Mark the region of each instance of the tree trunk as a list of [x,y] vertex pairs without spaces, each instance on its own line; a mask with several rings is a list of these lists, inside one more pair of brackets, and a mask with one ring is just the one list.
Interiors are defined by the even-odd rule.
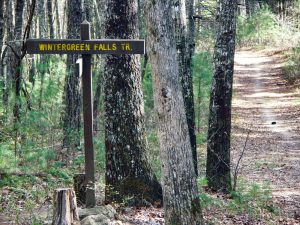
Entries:
[[86,204],[86,188],[87,186],[85,178],[85,174],[75,174],[73,178],[74,184],[74,190],[76,194],[77,200],[78,201],[80,205],[82,205]]
[[[141,79],[140,56],[136,55],[107,55],[105,63],[105,116],[106,120],[105,125],[106,168],[106,201],[109,202],[113,201],[122,202],[124,197],[134,197],[129,204],[139,205],[144,204],[143,198],[150,203],[162,199],[162,192],[161,187],[154,174],[147,159],[146,146],[146,138],[144,124],[144,120],[143,97],[141,85]],[[105,34],[106,38],[134,39],[139,37],[138,27],[137,0],[109,0],[107,3],[107,16],[105,24]]]
[[52,225],[80,225],[79,214],[78,216],[76,198],[75,193],[72,189],[66,188],[64,189],[56,189],[54,193],[54,205],[53,220]]
[[158,116],[158,135],[160,146],[161,163],[163,175],[162,179],[163,185],[164,206],[165,214],[165,223],[175,225],[194,225],[203,224],[202,216],[197,186],[196,177],[193,160],[186,115],[184,107],[184,103],[181,86],[179,80],[179,70],[176,46],[175,26],[173,16],[178,8],[174,5],[175,1],[158,0],[147,2],[146,13],[146,22],[148,34],[147,40],[148,51],[152,68],[153,76],[154,100],[155,106]]
[[92,21],[93,5],[93,0],[84,0],[84,19],[86,19],[86,20],[91,22]]
[[[44,87],[44,80],[46,69],[48,63],[47,62],[47,56],[41,54],[40,56],[39,71],[41,79],[40,82],[39,100],[38,101],[39,109],[43,108],[42,107]],[[45,2],[44,0],[39,0],[38,3],[38,10],[39,28],[39,38],[45,38],[45,18],[45,14],[44,10]]]
[[207,163],[206,174],[209,187],[214,190],[227,192],[231,190],[230,163],[230,144],[231,122],[231,104],[232,94],[233,72],[234,62],[235,44],[236,22],[236,10],[237,6],[236,1],[226,0],[218,1],[216,22],[217,24],[217,31],[216,42],[214,52],[214,75],[211,89],[210,108],[207,150]]
[[[3,68],[2,51],[3,44],[4,40],[5,26],[5,20],[4,16],[5,8],[5,2],[4,0],[0,0],[0,90],[3,94],[5,90],[5,77]],[[3,98],[2,99],[3,101]]]
[[186,54],[185,58],[186,70],[186,74],[183,79],[183,93],[186,112],[187,117],[187,121],[189,132],[192,151],[195,169],[196,174],[198,177],[198,167],[196,138],[195,112],[194,101],[193,78],[192,63],[192,59],[194,54],[195,48],[195,31],[194,10],[194,0],[186,0],[187,23],[186,44],[185,50]]
[[[180,80],[181,80],[183,96],[186,114],[190,140],[192,149],[194,163],[196,174],[198,174],[197,163],[196,137],[195,132],[195,120],[194,107],[193,84],[193,79],[191,65],[192,67],[192,58],[194,51],[194,38],[195,31],[193,15],[193,0],[177,0],[173,2],[177,8],[175,20],[176,30],[177,48],[178,52],[179,74]],[[186,14],[188,16],[186,19]]]
[[48,19],[49,31],[50,39],[53,39],[54,37],[54,26],[52,5],[52,0],[47,0],[47,5],[48,15],[47,13]]
[[15,14],[15,25],[14,34],[16,42],[13,46],[13,47],[15,51],[18,56],[14,57],[13,69],[14,79],[15,99],[14,112],[14,116],[15,120],[19,121],[20,119],[21,98],[21,88],[22,74],[21,61],[19,57],[21,56],[21,45],[22,33],[23,13],[25,2],[25,0],[18,0],[16,1]]
[[[6,57],[6,71],[5,88],[3,96],[3,100],[4,104],[7,108],[9,104],[9,94],[11,90],[12,83],[14,71],[13,70],[13,62],[14,56],[12,50],[9,48],[7,48]],[[6,41],[13,41],[14,35],[14,30],[13,17],[7,15],[12,15],[13,13],[12,1],[8,0],[5,1],[6,5],[6,12],[7,10],[6,22],[7,26],[6,27]]]
[[[66,78],[65,85],[64,101],[66,106],[64,114],[64,147],[67,147],[70,152],[71,147],[75,152],[75,148],[80,145],[80,120],[81,98],[81,90],[79,73],[76,73],[75,69],[75,65],[78,55],[74,55],[68,54],[67,59],[67,74]],[[81,0],[67,0],[67,39],[80,39],[80,26],[82,18]]]
[[0,58],[2,54],[2,49],[4,36],[5,28],[4,13],[5,7],[4,0],[0,0]]
[[55,3],[55,10],[56,22],[57,34],[57,38],[60,39],[61,37],[60,21],[59,12],[58,2],[59,1],[55,0],[54,5]]

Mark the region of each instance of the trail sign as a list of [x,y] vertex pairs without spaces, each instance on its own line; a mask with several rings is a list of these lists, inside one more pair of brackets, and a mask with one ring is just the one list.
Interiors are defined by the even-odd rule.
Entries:
[[[114,40],[110,39],[91,40],[90,35],[90,22],[84,21],[81,25],[81,40],[77,40],[67,39],[63,40],[43,39],[27,39],[26,44],[27,54],[82,54],[82,78],[83,100],[84,130],[85,161],[85,177],[87,186],[86,191],[86,207],[94,207],[96,203],[95,200],[95,186],[94,163],[93,136],[93,116],[92,93],[91,54],[145,54],[145,40],[136,40],[118,39]],[[79,72],[79,63],[76,64],[77,70]]]
[[145,48],[143,40],[125,40],[127,39],[119,40],[103,40],[99,39],[89,40],[56,40],[34,39],[30,39],[26,42],[27,46],[27,53],[32,54],[144,54]]

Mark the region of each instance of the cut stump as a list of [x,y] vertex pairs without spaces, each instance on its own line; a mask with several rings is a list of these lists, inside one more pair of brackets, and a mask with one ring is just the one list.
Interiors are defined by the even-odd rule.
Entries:
[[54,193],[54,206],[53,221],[52,225],[79,225],[80,223],[79,217],[77,209],[76,196],[74,191],[70,188],[63,188],[61,189],[56,189]]

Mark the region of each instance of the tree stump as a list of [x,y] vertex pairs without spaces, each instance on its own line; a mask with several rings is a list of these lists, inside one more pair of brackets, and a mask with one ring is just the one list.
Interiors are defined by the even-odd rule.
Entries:
[[86,204],[86,189],[85,174],[75,174],[73,178],[74,184],[74,188],[79,205],[83,205]]
[[54,206],[53,221],[52,225],[79,225],[80,223],[79,217],[77,209],[76,198],[75,192],[72,189],[68,188],[64,188],[60,189],[56,189],[54,193]]

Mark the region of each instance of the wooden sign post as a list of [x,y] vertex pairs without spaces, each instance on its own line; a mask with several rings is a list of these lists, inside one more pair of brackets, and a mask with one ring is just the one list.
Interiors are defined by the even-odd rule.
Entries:
[[92,83],[91,64],[91,54],[145,54],[145,40],[109,39],[90,39],[90,22],[84,21],[81,25],[81,40],[77,40],[67,39],[63,40],[43,39],[28,39],[26,43],[27,51],[28,54],[82,54],[82,77],[83,99],[84,130],[85,161],[85,177],[87,186],[86,191],[86,207],[95,207],[95,186],[94,163],[93,136],[92,132],[93,130]]

